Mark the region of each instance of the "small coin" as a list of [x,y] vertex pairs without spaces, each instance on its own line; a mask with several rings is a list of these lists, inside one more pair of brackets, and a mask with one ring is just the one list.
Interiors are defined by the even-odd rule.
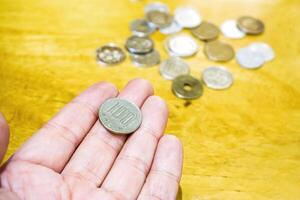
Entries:
[[183,28],[180,26],[174,21],[169,25],[169,26],[164,28],[160,28],[160,32],[167,35],[172,34],[174,34],[180,32]]
[[202,76],[203,81],[208,88],[219,90],[226,89],[230,87],[233,83],[233,77],[229,70],[225,69],[227,68],[214,66],[213,67],[209,67],[204,70]]
[[193,55],[197,53],[199,48],[198,44],[197,43],[191,36],[187,35],[177,35],[171,37],[166,40],[165,47],[167,51],[171,56],[188,57]]
[[258,52],[254,51],[253,51],[248,47],[240,49],[237,53],[236,56],[237,61],[241,67],[249,69],[255,69],[261,67],[265,63],[265,59],[263,55]]
[[231,39],[240,39],[245,37],[245,33],[240,30],[237,26],[237,24],[236,20],[228,20],[224,21],[221,25],[221,30],[224,36]]
[[231,60],[234,56],[234,51],[232,47],[228,44],[218,41],[213,41],[205,44],[204,51],[205,54],[208,58],[209,59],[213,61],[218,61],[223,62]]
[[96,50],[96,58],[97,62],[103,65],[114,65],[122,62],[125,60],[126,56],[122,49],[118,47],[114,44],[108,44],[101,47]]
[[131,22],[130,28],[134,36],[135,35],[141,37],[145,37],[151,34],[155,31],[156,27],[152,25],[153,24],[147,22],[146,20],[142,19],[138,19]]
[[126,49],[131,53],[138,54],[144,54],[148,53],[152,51],[154,47],[154,43],[153,42],[150,38],[146,37],[144,37],[132,36],[128,38],[125,45]]
[[240,30],[247,34],[254,35],[260,34],[264,32],[264,25],[262,21],[258,19],[248,16],[242,16],[244,17],[240,17],[237,21],[237,25]]
[[253,43],[249,46],[249,49],[252,51],[254,51],[259,53],[264,56],[265,62],[273,60],[275,58],[275,54],[272,48],[269,44],[262,42],[255,42]]
[[160,54],[155,50],[154,50],[149,53],[145,54],[130,54],[130,57],[133,64],[139,67],[150,67],[156,65],[160,63]]
[[174,18],[177,23],[181,26],[185,28],[194,28],[200,25],[202,21],[202,17],[201,16],[195,9],[188,7],[178,7],[174,12]]
[[168,80],[172,80],[181,75],[188,75],[190,71],[188,64],[183,60],[178,57],[172,57],[168,59],[161,63],[160,68],[160,73],[162,76],[163,77]]
[[162,3],[158,2],[153,2],[155,3],[150,3],[145,6],[144,9],[145,13],[147,13],[151,11],[157,10],[162,12],[169,13],[169,9],[168,6]]
[[203,87],[200,81],[193,77],[189,75],[182,75],[175,78],[172,83],[172,92],[178,97],[183,99],[190,100],[198,98],[203,94]]
[[213,40],[217,38],[219,34],[219,30],[218,27],[211,23],[204,21],[197,27],[192,29],[191,30],[192,34],[196,37],[200,39],[200,40],[207,41]]
[[173,18],[169,13],[158,10],[153,10],[146,13],[146,19],[155,26],[159,28],[162,28],[170,26],[173,21]]
[[140,110],[137,106],[130,102],[126,100],[118,98],[111,98],[113,99],[106,100],[101,106],[99,110],[99,118],[103,126],[110,131],[114,133],[121,134],[129,134],[133,132],[138,129],[141,124],[142,120],[142,114]]

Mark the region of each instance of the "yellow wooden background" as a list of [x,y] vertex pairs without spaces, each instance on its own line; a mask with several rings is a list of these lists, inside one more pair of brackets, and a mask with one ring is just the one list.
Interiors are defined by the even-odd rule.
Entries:
[[[237,49],[254,41],[265,41],[272,45],[278,57],[272,62],[268,63],[261,69],[252,71],[240,68],[234,60],[223,64],[231,70],[235,78],[233,87],[225,91],[215,91],[205,88],[204,95],[185,108],[185,102],[174,97],[170,91],[171,82],[164,80],[159,74],[157,68],[141,69],[134,67],[128,60],[123,64],[110,68],[101,67],[95,63],[95,49],[102,44],[113,42],[123,45],[125,40],[130,34],[128,26],[131,20],[143,17],[143,6],[148,2],[144,1],[133,2],[126,0],[0,0],[0,110],[8,118],[12,135],[7,158],[28,138],[70,100],[88,86],[100,80],[112,81],[121,89],[128,80],[140,76],[151,81],[155,88],[156,94],[161,96],[167,101],[170,111],[170,119],[166,132],[176,134],[184,143],[184,168],[179,199],[190,200],[239,199],[270,199],[295,200],[300,199],[300,38],[300,0],[174,0],[162,1],[169,4],[172,9],[179,5],[190,5],[200,10],[204,18],[219,25],[225,19],[236,18],[242,15],[251,15],[262,19],[266,25],[266,31],[264,35],[239,40],[219,39],[229,42]],[[196,57],[187,59],[194,76],[200,78],[200,73],[205,67],[217,64],[207,60],[202,52],[203,44],[199,41],[201,48]],[[168,58],[163,49],[164,36],[156,32],[152,37],[156,42],[156,47],[161,53],[163,59]]]

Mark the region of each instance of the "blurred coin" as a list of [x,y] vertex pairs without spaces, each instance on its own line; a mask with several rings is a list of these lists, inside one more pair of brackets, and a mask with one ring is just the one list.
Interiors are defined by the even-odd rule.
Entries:
[[254,35],[260,34],[264,32],[264,26],[263,22],[258,19],[248,16],[242,16],[244,17],[240,17],[237,21],[237,25],[240,30],[247,34]]
[[263,55],[258,52],[253,51],[248,47],[240,49],[237,53],[236,56],[237,61],[241,67],[249,69],[255,69],[260,67],[265,63],[265,59]]
[[155,26],[159,28],[162,28],[170,26],[173,21],[173,18],[169,13],[158,10],[153,10],[146,13],[146,19]]
[[164,28],[160,28],[160,32],[167,35],[170,34],[174,34],[180,32],[182,29],[182,27],[178,25],[174,20],[170,25]]
[[145,13],[147,13],[151,11],[157,10],[162,12],[169,13],[169,9],[167,5],[160,2],[155,2],[147,4],[144,8]]
[[250,50],[260,53],[264,58],[266,62],[269,61],[273,60],[275,58],[275,54],[272,48],[269,44],[262,42],[256,42],[252,43],[249,47]]
[[167,38],[165,46],[166,48],[166,49],[171,56],[188,57],[193,55],[196,54],[199,48],[198,44],[197,43],[191,36],[187,35],[178,35]]
[[206,41],[213,40],[217,38],[219,34],[219,30],[218,27],[211,23],[204,21],[197,27],[192,29],[191,30],[191,31],[193,35],[201,40]]
[[218,41],[213,41],[205,44],[204,51],[205,54],[208,58],[209,59],[213,61],[218,61],[223,62],[231,60],[234,56],[234,51],[232,47],[228,44]]
[[130,54],[130,57],[133,64],[139,67],[150,67],[156,65],[160,63],[160,55],[158,51],[154,50],[149,53],[145,54]]
[[154,47],[154,43],[153,42],[150,38],[146,37],[144,37],[132,36],[128,38],[125,45],[126,49],[131,53],[138,54],[144,54],[148,53],[152,51]]
[[162,62],[160,66],[160,73],[164,78],[168,80],[172,80],[178,76],[181,75],[188,75],[190,71],[189,68],[188,64],[184,62],[185,61],[181,59],[178,57],[170,57],[170,58]]
[[237,24],[236,20],[228,20],[224,21],[221,25],[221,30],[224,36],[228,38],[235,39],[241,39],[241,38],[245,37],[245,33],[240,30],[237,26]]
[[202,18],[198,12],[194,9],[190,7],[178,7],[174,12],[174,18],[177,23],[182,27],[187,28],[194,28],[200,25],[202,21]]
[[138,19],[131,22],[130,28],[134,36],[135,35],[140,37],[144,37],[149,35],[154,32],[156,28],[152,24],[147,22],[146,20],[142,19]]
[[101,47],[96,50],[96,58],[97,62],[103,65],[114,65],[122,62],[125,60],[126,56],[122,49],[118,47],[114,44],[108,44]]
[[130,102],[126,100],[117,98],[113,98],[105,101],[101,106],[99,110],[99,118],[103,126],[110,131],[114,133],[121,134],[128,134],[133,132],[138,129],[142,121],[142,114],[140,110],[137,106]]
[[175,78],[172,83],[172,92],[178,97],[182,99],[190,100],[198,98],[203,94],[203,87],[200,81],[193,77],[189,75],[182,75]]
[[212,66],[214,67],[209,67],[204,70],[202,74],[202,78],[207,87],[213,89],[220,90],[229,88],[233,83],[233,77],[231,73],[226,68],[222,67]]

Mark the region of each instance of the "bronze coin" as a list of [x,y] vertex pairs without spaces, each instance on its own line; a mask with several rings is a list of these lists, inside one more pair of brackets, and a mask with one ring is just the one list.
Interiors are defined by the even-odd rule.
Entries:
[[223,42],[217,41],[213,41],[205,44],[204,48],[204,52],[208,59],[214,61],[218,61],[223,62],[231,60],[234,56],[234,50],[231,45],[228,44]]
[[196,99],[203,95],[203,87],[200,81],[193,77],[189,75],[182,75],[175,78],[172,83],[172,92],[179,98],[189,100]]
[[146,18],[148,21],[149,22],[153,24],[159,28],[169,27],[168,26],[173,22],[173,18],[169,13],[157,10],[152,10],[154,11],[151,11],[146,14]]
[[257,35],[263,33],[265,28],[263,22],[261,20],[248,16],[242,16],[244,17],[240,17],[237,21],[237,25],[239,29],[247,34],[252,35]]
[[192,29],[191,30],[191,31],[193,35],[201,40],[206,41],[210,41],[216,39],[218,36],[220,31],[219,30],[217,26],[211,23],[204,21],[197,27]]

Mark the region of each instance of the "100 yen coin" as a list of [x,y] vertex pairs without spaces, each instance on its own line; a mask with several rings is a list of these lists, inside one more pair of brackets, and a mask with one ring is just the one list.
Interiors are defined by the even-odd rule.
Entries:
[[99,110],[99,118],[103,126],[110,131],[114,133],[121,134],[129,134],[133,132],[138,129],[142,121],[142,115],[140,110],[137,106],[130,102],[126,100],[117,98],[111,98],[113,99],[106,100],[101,106]]

